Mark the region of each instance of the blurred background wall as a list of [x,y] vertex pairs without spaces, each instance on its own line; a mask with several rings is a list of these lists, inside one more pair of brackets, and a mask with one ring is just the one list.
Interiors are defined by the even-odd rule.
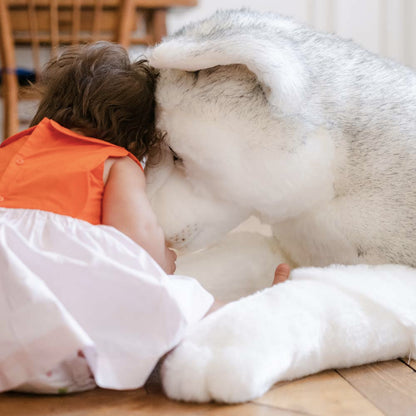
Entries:
[[[373,52],[393,59],[416,69],[416,0],[198,0],[198,5],[193,7],[177,7],[169,10],[167,16],[167,26],[168,34],[174,32],[187,23],[208,17],[218,9],[237,8],[248,7],[257,11],[278,13],[292,17],[321,31],[334,32],[345,38],[351,39]],[[32,68],[31,53],[27,50],[20,48],[17,52],[17,58],[18,66],[25,68]],[[36,108],[37,102],[19,103],[19,113],[26,114],[26,119],[30,120]],[[146,48],[136,47],[130,51],[133,56],[142,55]],[[0,117],[0,142],[2,138],[2,117]],[[0,98],[0,111],[2,114],[2,102]],[[43,61],[46,61],[49,55],[45,54]]]
[[[174,32],[190,22],[208,17],[218,9],[236,8],[247,7],[260,11],[278,13],[290,16],[321,31],[334,32],[346,38],[352,39],[373,52],[392,58],[416,69],[416,0],[198,0],[198,5],[193,7],[178,7],[170,9],[167,16],[167,26],[168,34]],[[17,54],[17,60],[22,67],[30,66],[30,54],[23,50],[19,50]],[[143,53],[144,48],[134,48],[133,55]],[[45,62],[49,56],[45,55]]]
[[416,0],[253,0],[198,0],[198,6],[190,8],[179,8],[169,11],[167,23],[169,33],[173,32],[188,22],[206,17],[219,8],[232,8],[249,7],[256,10],[279,13],[291,16],[297,20],[308,24],[319,30],[337,33],[343,37],[352,39],[373,52],[392,58],[406,65],[416,68]]

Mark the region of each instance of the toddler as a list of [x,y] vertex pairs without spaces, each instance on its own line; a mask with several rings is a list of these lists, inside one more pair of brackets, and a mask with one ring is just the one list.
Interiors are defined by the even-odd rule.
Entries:
[[175,270],[175,253],[166,246],[163,233],[158,224],[145,193],[145,179],[140,160],[156,150],[162,138],[154,126],[154,93],[156,74],[145,61],[131,62],[125,49],[109,42],[98,42],[67,50],[48,63],[41,77],[42,98],[30,128],[4,141],[0,147],[0,278],[2,289],[0,296],[0,391],[12,389],[45,393],[69,392],[89,389],[97,385],[118,390],[141,387],[158,359],[180,341],[187,327],[202,318],[214,300],[194,279],[171,275]]

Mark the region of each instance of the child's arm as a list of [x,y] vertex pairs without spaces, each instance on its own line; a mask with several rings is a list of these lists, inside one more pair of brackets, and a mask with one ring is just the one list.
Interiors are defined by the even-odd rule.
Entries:
[[175,266],[176,254],[166,246],[164,234],[158,223],[155,215],[151,207],[145,192],[145,176],[139,166],[128,157],[123,157],[114,161],[111,166],[105,186],[103,201],[103,211],[102,224],[111,225],[131,238],[148,252],[168,274],[173,274],[175,270]]

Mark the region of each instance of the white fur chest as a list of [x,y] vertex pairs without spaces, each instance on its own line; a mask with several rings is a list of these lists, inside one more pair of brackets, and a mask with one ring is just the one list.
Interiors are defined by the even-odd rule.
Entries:
[[401,262],[407,264],[413,264],[415,246],[412,235],[409,231],[409,223],[397,211],[389,209],[383,202],[387,199],[381,195],[368,195],[368,190],[359,193],[334,199],[328,203],[307,212],[295,218],[273,225],[273,232],[283,249],[295,264],[305,266],[326,266],[332,264],[380,264]]
[[296,265],[309,266],[323,266],[335,263],[346,264],[356,264],[360,262],[359,252],[351,239],[341,231],[343,227],[340,227],[335,215],[327,211],[324,215],[320,210],[314,213],[309,213],[297,218],[280,223],[273,226],[273,232],[282,248],[289,257]]

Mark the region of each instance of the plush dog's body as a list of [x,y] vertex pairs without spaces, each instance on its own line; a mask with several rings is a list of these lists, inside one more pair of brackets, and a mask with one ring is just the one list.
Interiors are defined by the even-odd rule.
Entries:
[[[242,10],[216,13],[212,18],[187,27],[157,47],[152,54],[150,62],[161,70],[157,93],[159,126],[167,132],[166,141],[168,145],[159,166],[148,169],[149,195],[168,238],[175,246],[193,250],[214,242],[248,216],[254,214],[273,226],[274,233],[285,252],[299,266],[325,266],[331,264],[376,264],[395,263],[416,266],[416,74],[408,68],[369,53],[353,43],[329,34],[318,33],[279,16],[260,14]],[[317,367],[305,369],[298,362],[284,375],[271,367],[256,371],[249,358],[246,370],[257,384],[252,390],[245,385],[238,394],[224,383],[221,394],[207,381],[219,366],[217,355],[221,345],[240,345],[248,358],[255,347],[243,336],[231,335],[228,341],[217,342],[218,336],[208,334],[216,329],[217,323],[202,335],[196,335],[167,361],[169,383],[167,390],[174,397],[196,400],[240,401],[257,395],[275,381],[338,365],[350,365],[403,354],[403,347],[393,346],[375,351],[374,340],[355,348],[353,335],[337,359],[328,359],[324,352],[337,337],[330,332],[351,329],[341,316],[326,328],[320,319],[316,331],[324,331],[314,346],[325,356],[316,361]],[[264,337],[275,329],[275,334],[265,341],[260,368],[266,360],[273,361],[280,342],[296,333],[301,334],[309,324],[294,320],[292,328],[262,327],[269,315],[283,311],[263,306],[267,295],[255,297],[259,312],[256,328],[245,321],[246,330]],[[174,381],[179,368],[186,366],[185,356],[197,350],[195,344],[212,352],[197,374],[198,381]],[[356,306],[371,293],[359,279],[352,279],[356,287],[347,289],[350,294],[360,293]],[[337,301],[316,286],[318,304],[330,310],[330,303]],[[222,371],[235,379],[236,369],[224,358]],[[244,313],[243,307],[236,306],[223,313],[238,317]],[[380,314],[372,309],[367,312],[374,327]],[[352,331],[356,331],[363,318],[357,318]],[[314,357],[305,345],[304,357]],[[329,344],[323,348],[319,343],[327,338]],[[303,290],[300,282],[294,292]],[[352,358],[343,362],[342,354]],[[303,354],[291,351],[298,358]],[[352,273],[363,272],[357,267]]]

